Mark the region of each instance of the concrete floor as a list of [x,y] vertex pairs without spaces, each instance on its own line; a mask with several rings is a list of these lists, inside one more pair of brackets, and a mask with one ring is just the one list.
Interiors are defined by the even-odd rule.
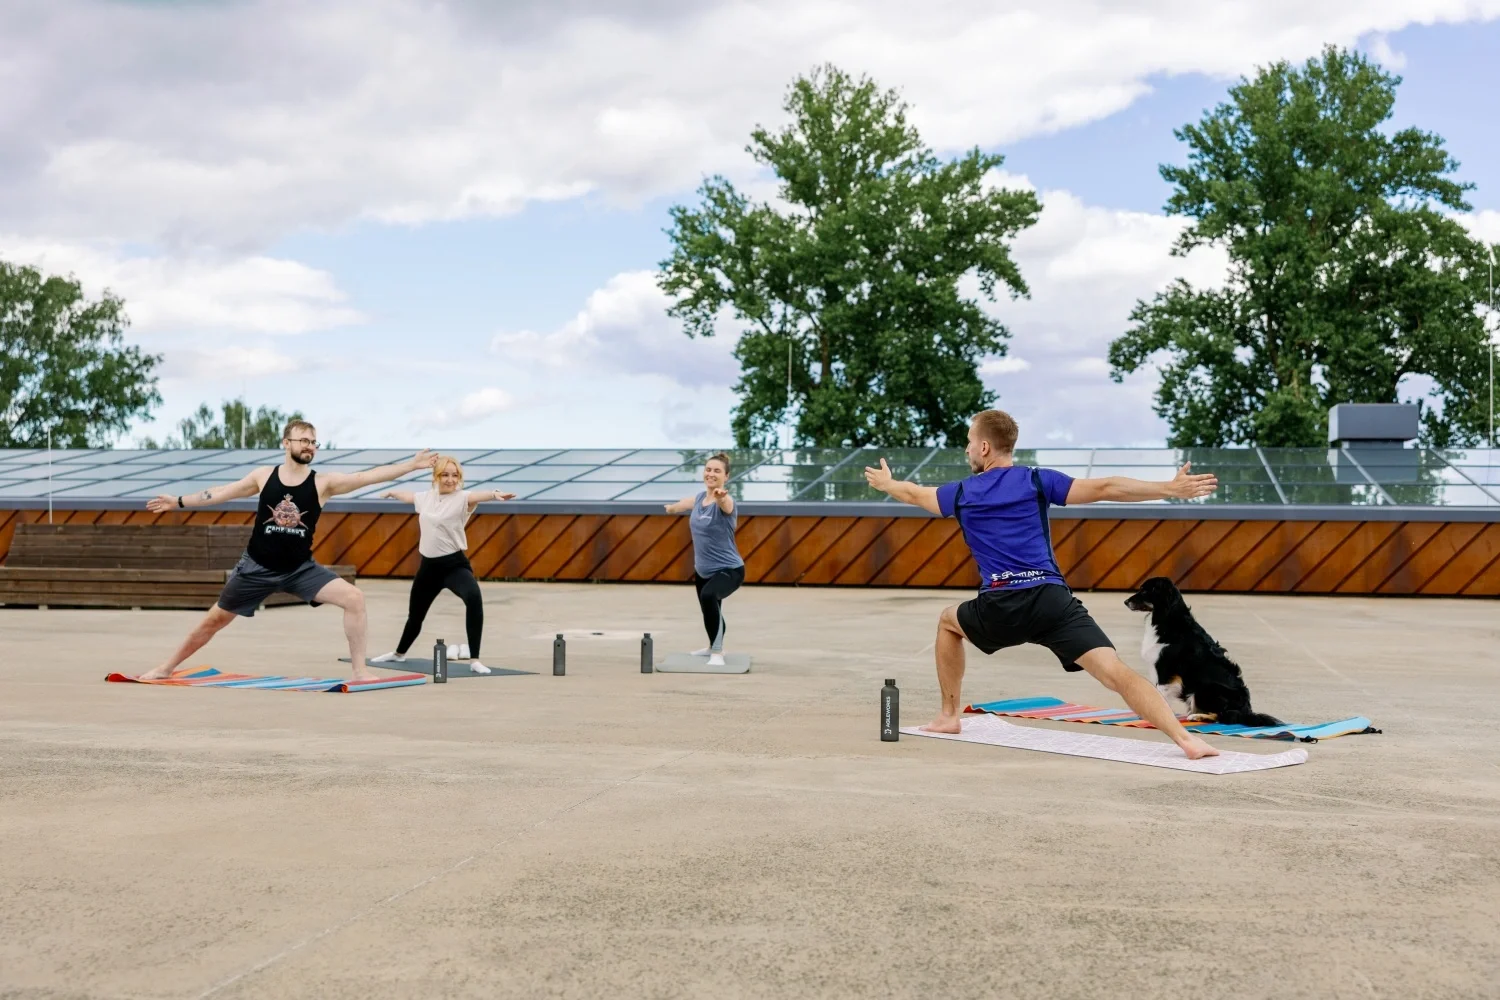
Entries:
[[[1214,776],[914,738],[877,742],[877,697],[884,676],[900,679],[905,723],[925,722],[937,704],[929,644],[937,611],[954,593],[753,588],[730,599],[730,646],[756,655],[749,676],[640,675],[634,639],[572,641],[567,678],[550,677],[550,634],[571,628],[655,632],[658,654],[702,644],[687,586],[487,585],[486,661],[541,673],[351,696],[105,685],[105,671],[150,666],[196,619],[189,613],[0,610],[0,997],[26,997],[1002,997],[1470,998],[1500,995],[1500,759],[1495,750],[1500,623],[1495,602],[1197,596],[1198,615],[1244,665],[1259,707],[1297,721],[1367,714],[1386,733],[1318,743],[1304,767]],[[339,673],[342,636],[338,611],[295,607],[236,624],[193,662],[258,673]],[[1113,705],[1109,694],[1035,648],[970,658],[969,699],[1045,694]],[[367,586],[375,651],[389,648],[403,619],[406,583],[376,580]],[[1141,627],[1115,594],[1082,595],[1134,665]],[[445,595],[421,640],[460,635],[460,604]],[[1284,746],[1219,738],[1218,745],[1267,753]]]

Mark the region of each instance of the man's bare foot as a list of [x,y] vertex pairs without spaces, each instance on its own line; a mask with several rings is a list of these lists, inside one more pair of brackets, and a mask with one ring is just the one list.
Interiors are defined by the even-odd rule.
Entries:
[[961,724],[958,716],[947,717],[941,715],[925,726],[921,727],[922,731],[947,734],[961,734]]
[[1220,751],[1195,736],[1189,735],[1185,742],[1178,744],[1189,759],[1194,760],[1206,757],[1219,755]]
[[165,665],[160,665],[139,675],[137,680],[161,680],[169,678],[172,674],[175,668]]
[[381,679],[381,675],[370,669],[366,666],[362,666],[353,670],[353,681],[358,682],[372,681]]

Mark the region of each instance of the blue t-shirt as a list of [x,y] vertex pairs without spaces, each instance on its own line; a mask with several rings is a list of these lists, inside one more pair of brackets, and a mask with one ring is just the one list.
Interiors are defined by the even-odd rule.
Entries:
[[938,486],[937,497],[942,516],[955,516],[981,573],[981,590],[1026,588],[1047,584],[1066,585],[1052,551],[1046,508],[1049,503],[1064,506],[1073,478],[1053,470],[1014,466],[992,469],[962,481]]

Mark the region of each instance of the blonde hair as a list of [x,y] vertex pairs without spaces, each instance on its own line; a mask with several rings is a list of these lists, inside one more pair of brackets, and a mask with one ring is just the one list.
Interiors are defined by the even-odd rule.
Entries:
[[459,478],[459,488],[463,486],[465,478],[462,465],[455,457],[440,454],[432,468],[432,482],[434,489],[440,487],[440,477],[442,473],[450,463],[455,467]]

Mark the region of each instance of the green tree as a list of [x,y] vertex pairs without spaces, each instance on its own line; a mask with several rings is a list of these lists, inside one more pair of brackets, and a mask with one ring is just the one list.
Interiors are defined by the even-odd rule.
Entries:
[[1484,430],[1489,354],[1478,307],[1483,298],[1486,251],[1450,214],[1468,208],[1441,138],[1415,128],[1386,132],[1399,81],[1357,53],[1331,48],[1299,68],[1277,62],[1230,89],[1230,100],[1174,134],[1189,146],[1188,166],[1162,166],[1161,176],[1176,187],[1165,211],[1192,219],[1173,249],[1180,256],[1207,245],[1224,249],[1230,264],[1222,288],[1196,288],[1181,279],[1131,313],[1132,328],[1112,343],[1109,356],[1116,382],[1154,361],[1162,368],[1155,410],[1169,422],[1173,446],[1213,446],[1251,441],[1268,446],[1311,446],[1326,442],[1326,410],[1338,402],[1395,402],[1403,375],[1431,376],[1440,406],[1424,408],[1423,439],[1437,446],[1474,443]]
[[45,275],[34,267],[16,266],[0,261],[0,448],[44,447],[50,430],[54,447],[105,447],[136,418],[146,416],[160,400],[155,370],[161,358],[124,344],[123,332],[128,323],[122,300],[106,291],[98,300],[88,301],[76,279]]
[[278,409],[262,406],[251,412],[244,398],[222,401],[220,415],[204,402],[194,414],[179,421],[177,433],[159,444],[149,437],[142,441],[142,447],[149,448],[213,449],[218,448],[280,448],[286,421],[303,418],[301,412],[284,413]]
[[854,79],[831,65],[793,82],[783,106],[793,120],[778,132],[757,127],[746,150],[778,178],[781,206],[753,202],[722,177],[709,178],[699,190],[700,206],[671,209],[673,253],[662,265],[660,287],[675,300],[668,313],[683,320],[688,337],[711,336],[727,314],[746,326],[735,352],[742,368],[732,426],[739,447],[770,444],[787,415],[794,413],[799,444],[904,446],[963,440],[968,416],[994,402],[975,372],[980,357],[1005,353],[1007,329],[959,291],[959,279],[972,274],[986,299],[1002,284],[1013,297],[1028,291],[1009,251],[1009,240],[1036,221],[1041,206],[1031,192],[1000,189],[986,177],[1004,158],[975,151],[940,163],[907,120],[907,106],[895,91],[882,91],[869,78]]

